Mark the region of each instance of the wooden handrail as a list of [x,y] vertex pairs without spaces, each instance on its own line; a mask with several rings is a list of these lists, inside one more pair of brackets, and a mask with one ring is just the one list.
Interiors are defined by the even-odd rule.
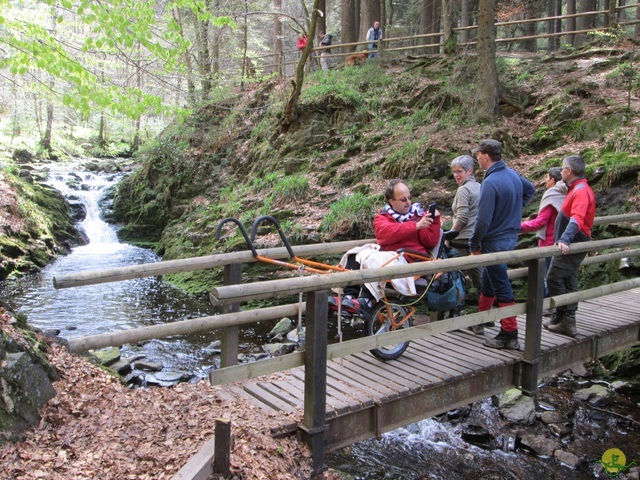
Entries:
[[[365,269],[320,276],[288,278],[248,284],[221,286],[213,289],[210,295],[211,301],[219,304],[269,298],[296,293],[333,289],[351,285],[369,283],[392,279],[426,275],[442,272],[515,262],[522,262],[561,254],[556,246],[550,246],[521,250],[517,250],[426,262],[421,262],[398,266],[390,266],[373,269]],[[633,236],[572,244],[570,248],[570,253],[581,253],[610,248],[618,248],[632,246],[640,246],[640,236]]]
[[[53,278],[54,288],[58,289],[128,280],[132,279],[155,276],[220,267],[234,263],[251,263],[257,261],[249,250],[245,251],[173,260],[102,270],[97,270],[60,275]],[[343,253],[354,247],[360,246],[368,243],[375,243],[375,239],[365,239],[352,241],[296,246],[292,247],[297,256],[310,256]],[[596,217],[594,225],[603,225],[612,223],[640,221],[640,213],[634,213],[601,217]],[[277,247],[257,250],[259,255],[276,259],[289,257],[285,247]]]

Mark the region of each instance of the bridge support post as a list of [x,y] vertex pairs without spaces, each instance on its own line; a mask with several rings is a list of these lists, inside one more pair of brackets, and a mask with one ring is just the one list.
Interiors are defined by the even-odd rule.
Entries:
[[304,354],[305,370],[304,416],[303,424],[300,428],[303,439],[312,451],[312,478],[321,474],[328,468],[324,465],[324,434],[326,427],[326,398],[328,315],[328,296],[327,291],[307,292],[305,324],[306,328],[305,355]]
[[[239,326],[233,326],[222,329],[220,366],[221,368],[238,365],[238,350]],[[241,279],[242,263],[226,264],[224,270],[224,285],[233,285],[241,283]],[[231,303],[224,306],[223,313],[229,313],[238,312],[240,309],[240,303]]]
[[522,381],[522,391],[525,395],[532,396],[536,394],[538,389],[538,375],[541,356],[542,316],[543,310],[544,288],[544,278],[546,270],[545,261],[544,257],[528,262],[528,289],[526,313],[525,347],[523,356]]

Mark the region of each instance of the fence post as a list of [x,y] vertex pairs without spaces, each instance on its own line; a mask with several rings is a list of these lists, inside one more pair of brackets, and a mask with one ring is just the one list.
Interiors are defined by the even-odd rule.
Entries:
[[305,353],[304,419],[303,424],[300,428],[303,439],[311,449],[312,457],[312,477],[322,474],[327,468],[324,464],[324,432],[326,428],[326,387],[327,365],[328,311],[328,291],[307,292],[305,324],[306,328]]
[[528,287],[526,313],[525,348],[523,353],[522,390],[525,395],[531,396],[537,394],[539,364],[541,356],[541,344],[542,322],[544,291],[544,276],[546,271],[545,258],[540,258],[528,261]]
[[213,473],[217,473],[226,476],[230,475],[230,461],[231,439],[231,423],[229,420],[219,419],[215,419],[215,437],[214,452]]
[[[220,367],[222,368],[230,366],[237,365],[238,361],[238,348],[239,326],[222,328]],[[225,264],[224,271],[224,285],[240,284],[241,280],[242,263]],[[223,311],[225,313],[239,312],[240,308],[240,303],[232,303],[224,306]]]

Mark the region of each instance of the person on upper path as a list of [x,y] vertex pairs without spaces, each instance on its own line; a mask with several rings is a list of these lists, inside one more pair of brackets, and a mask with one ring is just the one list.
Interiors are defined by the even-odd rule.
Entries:
[[[327,71],[329,68],[329,57],[331,54],[331,49],[324,49],[320,51],[320,63],[322,70]],[[326,47],[332,45],[332,35],[328,34],[324,32],[320,32],[319,37],[321,40],[318,47]]]
[[368,58],[378,57],[378,44],[377,42],[382,40],[383,33],[379,21],[374,21],[372,26],[367,33],[366,40],[370,42],[368,50]]
[[[539,247],[550,246],[554,244],[554,231],[556,219],[566,196],[567,191],[567,187],[562,178],[562,171],[561,167],[552,167],[548,172],[545,182],[546,190],[541,200],[538,212],[535,217],[529,220],[521,222],[521,232],[536,232]],[[552,257],[545,257],[547,272],[551,261]],[[545,279],[545,297],[549,297],[548,288]]]
[[[492,253],[513,250],[516,245],[524,206],[531,200],[535,193],[534,185],[505,164],[502,158],[502,143],[494,139],[484,139],[472,153],[476,154],[480,168],[486,171],[481,186],[478,213],[472,235],[469,240],[469,248],[472,254],[483,253]],[[499,308],[515,304],[514,294],[507,273],[507,264],[486,266],[483,271],[481,290],[478,302],[478,311],[489,311],[497,299]],[[484,345],[493,348],[518,350],[520,346],[518,340],[518,328],[515,315],[501,319],[501,329],[496,338],[485,338]]]
[[[562,168],[562,179],[568,186],[568,192],[556,219],[555,226],[555,243],[563,255],[553,257],[547,274],[547,283],[550,295],[555,296],[579,291],[578,279],[579,268],[587,253],[570,253],[570,246],[575,243],[589,241],[591,237],[591,230],[594,221],[596,208],[595,195],[584,176],[585,170],[585,163],[582,157],[573,155],[563,159]],[[573,337],[577,336],[576,321],[577,302],[567,305],[557,307],[551,318],[542,324],[550,331]]]

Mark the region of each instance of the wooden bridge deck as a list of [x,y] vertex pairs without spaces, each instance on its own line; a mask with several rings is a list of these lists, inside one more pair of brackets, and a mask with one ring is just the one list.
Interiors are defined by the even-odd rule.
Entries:
[[[397,361],[381,362],[367,352],[328,362],[327,381],[325,448],[330,449],[338,448],[461,406],[519,385],[523,361],[522,352],[490,349],[482,345],[483,338],[468,331],[454,331],[411,342],[406,352]],[[539,371],[540,378],[629,347],[640,341],[640,288],[581,302],[577,316],[578,336],[574,339],[543,330]],[[231,394],[241,397],[270,413],[287,412],[304,412],[304,366],[271,377],[259,378],[227,386]],[[298,430],[298,425],[285,423],[273,414],[272,434],[277,435],[291,434]],[[518,316],[521,348],[524,348],[525,318]],[[486,335],[494,337],[500,326],[486,329]]]

